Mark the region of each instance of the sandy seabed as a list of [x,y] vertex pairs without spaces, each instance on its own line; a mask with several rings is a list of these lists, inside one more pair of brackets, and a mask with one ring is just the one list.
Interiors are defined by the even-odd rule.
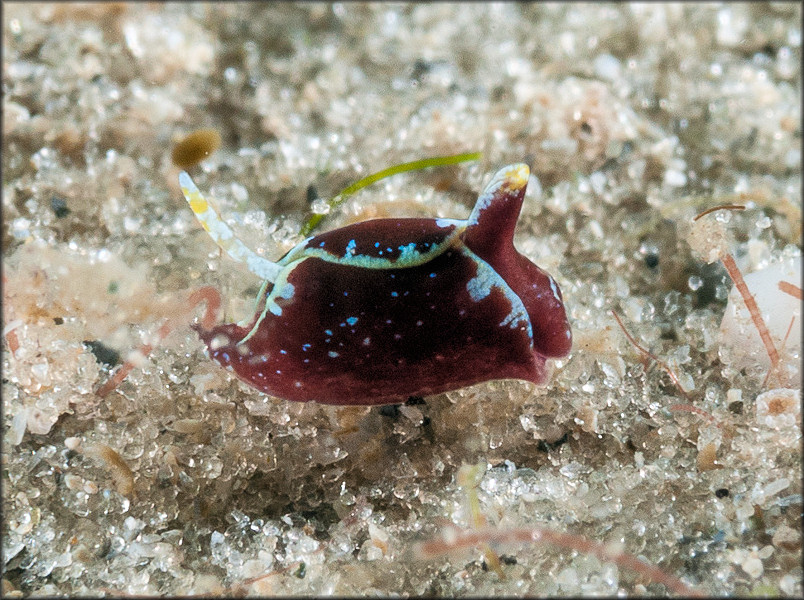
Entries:
[[[800,345],[800,302],[762,314],[780,352],[780,366],[766,384],[768,357],[751,326],[740,333],[720,334],[732,283],[720,259],[727,252],[746,275],[801,259],[801,3],[662,4],[140,3],[41,4],[5,2],[3,8],[3,595],[56,595],[665,595],[681,589],[613,557],[628,553],[706,595],[802,595]],[[515,241],[519,250],[555,277],[564,295],[575,343],[545,386],[499,380],[393,407],[343,408],[286,402],[257,393],[209,360],[187,317],[104,399],[94,392],[204,284],[220,289],[227,321],[248,318],[261,283],[243,266],[222,255],[196,221],[181,195],[170,151],[183,136],[204,126],[219,131],[223,145],[190,173],[249,247],[277,259],[296,243],[313,199],[328,198],[372,171],[430,156],[483,151],[481,160],[394,176],[361,191],[324,220],[324,228],[381,216],[465,217],[491,174],[507,163],[526,162],[532,173]],[[460,539],[455,527],[489,543],[430,555],[420,543]],[[556,533],[528,543],[498,533],[529,529]],[[696,214],[723,203],[744,207],[711,214],[692,224]],[[612,310],[639,344],[662,362],[649,358],[628,341]]]

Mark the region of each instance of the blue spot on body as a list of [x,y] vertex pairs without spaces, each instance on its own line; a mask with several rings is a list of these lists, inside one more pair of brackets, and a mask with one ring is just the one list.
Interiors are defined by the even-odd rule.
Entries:
[[283,355],[287,354],[287,351],[283,349],[280,349],[280,354],[284,354]]
[[319,247],[323,248],[325,246],[325,242],[323,241],[319,243]]
[[329,350],[328,355],[331,358],[335,358],[339,356],[339,353],[334,351],[330,351]]
[[398,292],[394,291],[392,291],[391,294],[392,297],[398,297]]
[[434,278],[436,277],[436,273],[434,272],[430,273],[429,276],[430,278]]
[[333,333],[330,329],[326,329],[325,332],[326,334],[330,336],[334,334]]
[[379,242],[375,242],[375,245],[374,243],[375,248],[379,248],[380,244]]
[[346,319],[346,321],[348,324],[353,326],[354,325],[358,322],[358,318],[356,317],[350,317]]
[[303,344],[302,347],[303,351],[308,351],[311,346],[311,344],[307,343],[308,344]]

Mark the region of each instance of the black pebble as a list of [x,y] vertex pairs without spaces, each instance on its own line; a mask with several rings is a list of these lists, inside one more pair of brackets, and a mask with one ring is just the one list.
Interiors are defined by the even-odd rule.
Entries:
[[108,366],[113,367],[120,363],[120,354],[115,350],[105,345],[101,342],[96,340],[86,340],[82,343],[88,347],[98,361]]
[[51,207],[55,214],[57,218],[62,218],[67,216],[71,212],[67,205],[66,200],[60,197],[54,196],[51,200]]
[[394,418],[398,417],[399,413],[399,404],[391,404],[389,405],[384,405],[379,408],[379,414],[385,417]]

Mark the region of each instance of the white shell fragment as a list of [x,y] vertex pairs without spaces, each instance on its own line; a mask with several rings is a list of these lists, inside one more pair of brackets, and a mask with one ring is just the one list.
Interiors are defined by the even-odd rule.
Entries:
[[[772,384],[784,387],[801,388],[800,356],[801,352],[801,300],[780,289],[779,282],[786,282],[800,288],[802,284],[801,271],[801,257],[773,264],[762,270],[744,276],[746,284],[756,300],[758,307],[780,357],[780,362]],[[746,369],[757,374],[758,378],[763,379],[770,367],[770,359],[754,323],[736,286],[730,292],[726,309],[720,328],[720,359],[735,369]]]

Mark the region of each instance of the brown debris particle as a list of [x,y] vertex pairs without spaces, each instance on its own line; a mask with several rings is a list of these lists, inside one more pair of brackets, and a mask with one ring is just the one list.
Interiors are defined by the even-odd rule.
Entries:
[[721,468],[724,466],[717,463],[717,446],[713,443],[709,443],[699,451],[696,462],[698,470],[702,472]]
[[220,135],[217,130],[209,128],[196,130],[186,136],[174,146],[171,156],[172,163],[181,168],[186,169],[196,165],[208,157],[220,147],[222,141]]

